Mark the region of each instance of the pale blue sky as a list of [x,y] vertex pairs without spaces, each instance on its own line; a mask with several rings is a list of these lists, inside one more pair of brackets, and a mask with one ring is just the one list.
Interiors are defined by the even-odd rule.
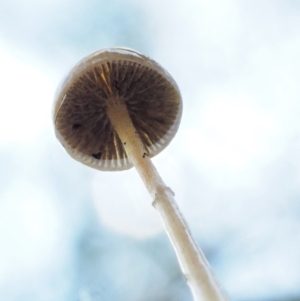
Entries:
[[70,158],[54,137],[51,114],[55,91],[63,77],[80,58],[99,48],[114,46],[131,47],[152,57],[170,72],[180,87],[184,103],[182,123],[174,140],[154,161],[167,184],[172,188],[198,242],[203,248],[221,284],[235,300],[281,300],[300,295],[300,129],[300,72],[300,5],[295,1],[220,1],[168,1],[151,0],[77,1],[6,1],[0,0],[0,100],[1,104],[0,119],[0,300],[23,300],[138,300],[180,300],[190,301],[191,297],[182,277],[160,221],[151,205],[151,200],[134,170],[115,173],[107,173],[89,169]]

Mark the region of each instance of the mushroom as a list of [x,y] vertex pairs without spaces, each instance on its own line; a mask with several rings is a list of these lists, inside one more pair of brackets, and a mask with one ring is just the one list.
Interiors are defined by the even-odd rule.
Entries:
[[54,111],[54,125],[57,138],[72,157],[82,163],[99,170],[110,171],[124,170],[135,166],[153,199],[153,205],[160,215],[178,258],[182,270],[191,289],[195,300],[226,300],[225,296],[215,281],[204,255],[194,241],[186,223],[174,199],[174,194],[171,189],[167,187],[158,173],[150,158],[162,151],[171,141],[178,129],[182,113],[182,102],[179,88],[169,73],[153,60],[133,50],[122,48],[110,48],[94,52],[79,62],[71,71],[61,85],[56,96]]

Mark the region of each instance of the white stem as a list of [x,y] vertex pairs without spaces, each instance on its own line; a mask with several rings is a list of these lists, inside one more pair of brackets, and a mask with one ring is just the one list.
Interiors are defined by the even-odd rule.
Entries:
[[222,291],[214,278],[209,266],[203,253],[197,246],[179,209],[174,199],[174,195],[170,188],[167,187],[158,173],[155,167],[147,155],[143,145],[135,129],[128,112],[126,105],[122,99],[118,98],[113,98],[108,100],[107,105],[107,114],[115,129],[124,145],[127,155],[135,166],[153,199],[153,205],[160,215],[162,219],[169,237],[174,248],[183,273],[192,292],[195,301],[223,301],[228,300]]

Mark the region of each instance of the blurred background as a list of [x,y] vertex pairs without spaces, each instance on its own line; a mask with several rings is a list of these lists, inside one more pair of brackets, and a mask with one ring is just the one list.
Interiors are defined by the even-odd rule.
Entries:
[[171,73],[180,87],[184,103],[183,119],[174,141],[153,160],[167,184],[171,187],[197,241],[205,253],[220,283],[234,301],[300,300],[300,50],[300,2],[291,0],[240,1],[236,0],[142,0],[56,0],[42,1],[0,0],[0,276],[0,301],[115,301],[193,301],[159,218],[151,205],[151,200],[135,170],[111,173],[93,170],[71,159],[55,138],[51,116],[55,91],[62,79],[79,59],[97,49],[114,46],[130,47],[155,59]]

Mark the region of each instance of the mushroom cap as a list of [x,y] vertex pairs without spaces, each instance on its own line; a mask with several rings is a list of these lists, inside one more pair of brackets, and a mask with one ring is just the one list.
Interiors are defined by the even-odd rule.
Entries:
[[69,154],[75,159],[91,167],[101,170],[125,170],[133,166],[127,155],[123,144],[119,138],[106,114],[106,101],[111,97],[121,97],[126,104],[130,117],[143,144],[147,155],[153,157],[164,149],[171,141],[178,129],[182,113],[182,102],[179,89],[175,81],[168,72],[153,60],[133,50],[122,48],[109,48],[95,52],[84,58],[71,70],[60,86],[56,94],[53,117],[56,136]]

